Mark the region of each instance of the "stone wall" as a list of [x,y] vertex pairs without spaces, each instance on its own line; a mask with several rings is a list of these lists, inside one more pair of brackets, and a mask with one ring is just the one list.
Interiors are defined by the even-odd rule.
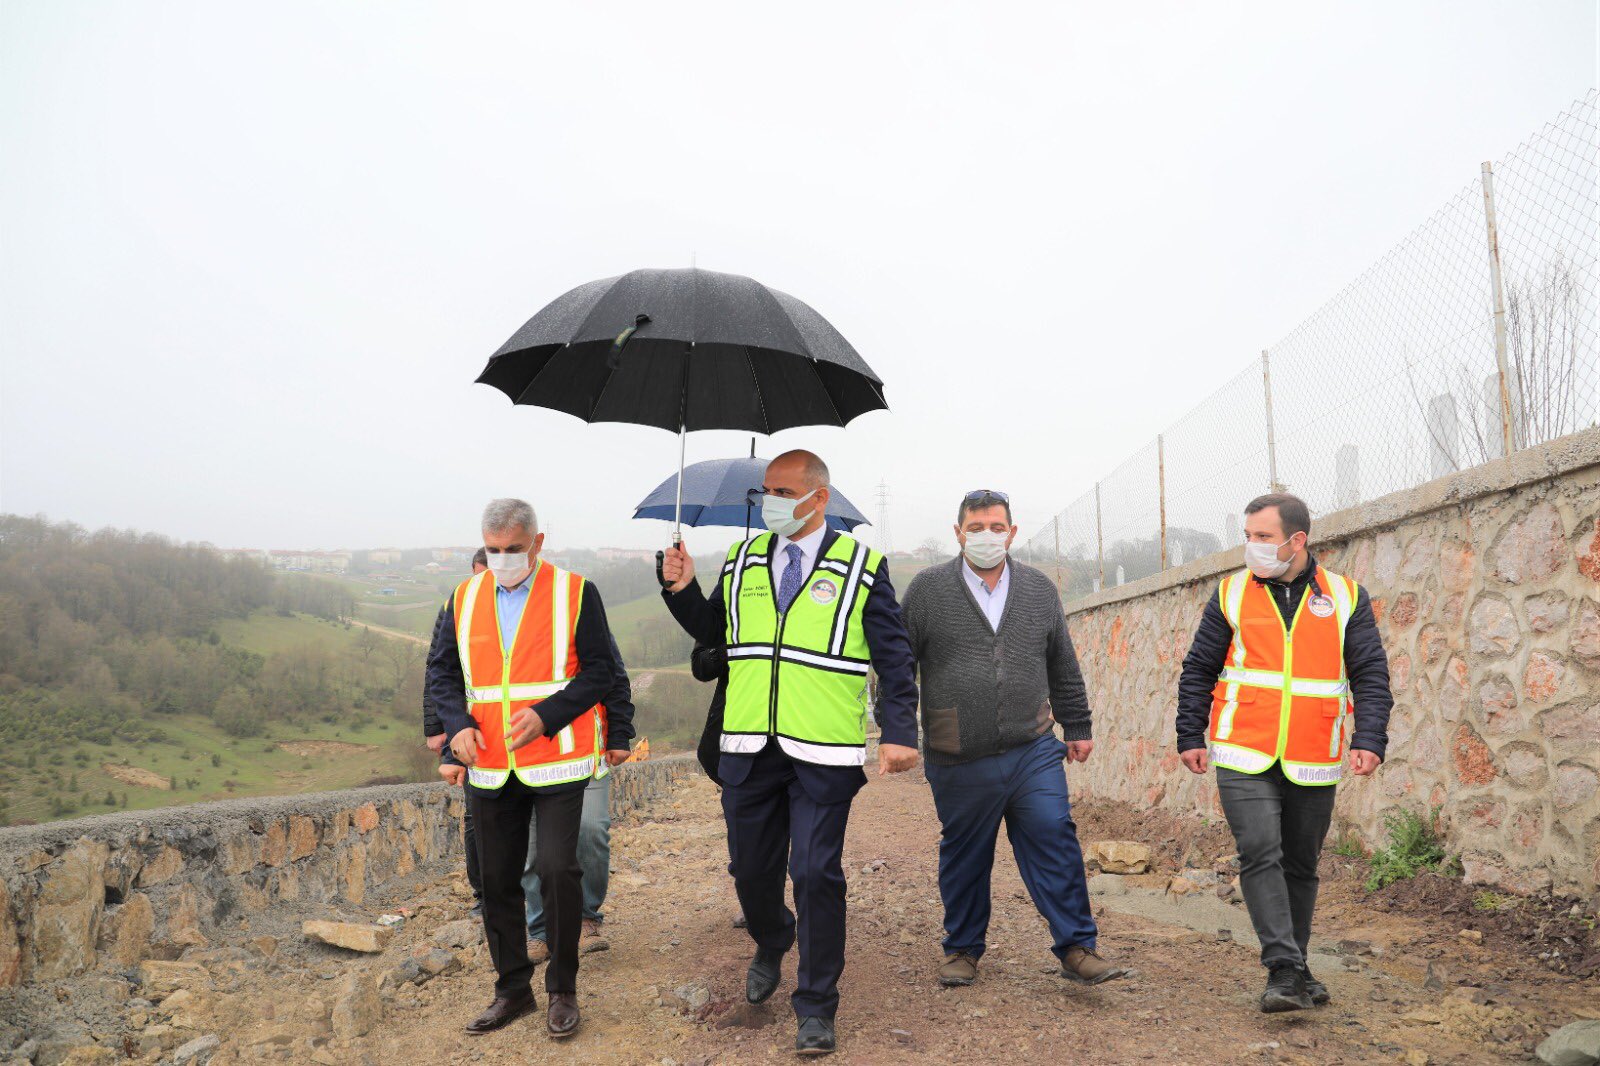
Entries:
[[[251,799],[109,815],[0,831],[0,987],[71,976],[105,961],[129,967],[146,958],[176,958],[186,946],[209,942],[220,924],[286,907],[336,903],[361,907],[373,891],[417,873],[436,875],[454,869],[462,859],[462,790],[435,783],[379,787],[302,796]],[[614,820],[645,808],[699,768],[691,756],[676,756],[620,766],[610,794]]]
[[[1593,897],[1600,882],[1600,432],[1592,430],[1315,521],[1312,548],[1329,567],[1359,581],[1371,595],[1389,655],[1395,700],[1387,761],[1371,779],[1348,779],[1340,788],[1335,831],[1355,832],[1369,846],[1384,839],[1383,814],[1401,806],[1421,813],[1436,808],[1452,851],[1460,852],[1468,880],[1527,892],[1546,888]],[[1086,674],[1096,721],[1097,752],[1088,765],[1071,770],[1075,788],[1144,805],[1166,804],[1221,816],[1212,776],[1197,777],[1184,770],[1175,753],[1173,726],[1177,676],[1205,600],[1221,575],[1242,565],[1234,549],[1072,605],[1069,623]]]

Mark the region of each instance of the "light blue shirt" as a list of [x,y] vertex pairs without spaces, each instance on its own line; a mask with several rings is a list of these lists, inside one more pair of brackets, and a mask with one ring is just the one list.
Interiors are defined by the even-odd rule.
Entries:
[[506,588],[495,581],[496,595],[496,606],[501,635],[502,648],[503,654],[510,651],[521,618],[529,598],[532,573],[514,588]]
[[993,631],[997,632],[1003,617],[1009,589],[1009,561],[1003,564],[1000,576],[992,590],[984,579],[963,559],[961,568],[967,583],[980,609],[984,614]]

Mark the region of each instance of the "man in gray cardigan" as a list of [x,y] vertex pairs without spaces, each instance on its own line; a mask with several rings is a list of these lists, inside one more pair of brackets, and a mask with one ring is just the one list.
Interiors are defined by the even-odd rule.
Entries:
[[1000,821],[1004,819],[1022,879],[1049,927],[1064,977],[1093,985],[1125,974],[1096,953],[1097,928],[1092,916],[1083,861],[1070,808],[1063,760],[1087,761],[1094,746],[1085,688],[1056,587],[1041,571],[1009,559],[1008,549],[1016,533],[1007,494],[979,489],[963,497],[955,530],[963,551],[959,558],[918,573],[905,593],[903,612],[920,674],[926,772],[941,823],[939,882],[945,910],[944,960],[938,977],[945,986],[971,985],[984,949],[991,907],[990,879]]

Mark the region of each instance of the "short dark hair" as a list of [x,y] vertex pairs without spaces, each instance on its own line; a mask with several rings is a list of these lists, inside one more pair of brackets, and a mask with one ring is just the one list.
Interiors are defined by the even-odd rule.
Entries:
[[1253,499],[1244,509],[1244,514],[1248,516],[1269,508],[1276,508],[1279,513],[1285,537],[1290,536],[1301,531],[1309,536],[1311,521],[1309,510],[1305,502],[1298,497],[1287,493],[1270,493]]
[[487,553],[485,547],[479,547],[472,558],[472,565],[475,566],[481,565],[487,567]]
[[1008,525],[1014,525],[1010,505],[1008,500],[1000,496],[986,492],[977,498],[964,497],[958,510],[957,527],[961,527],[964,523],[965,517],[969,512],[999,506],[1004,506],[1006,513]]

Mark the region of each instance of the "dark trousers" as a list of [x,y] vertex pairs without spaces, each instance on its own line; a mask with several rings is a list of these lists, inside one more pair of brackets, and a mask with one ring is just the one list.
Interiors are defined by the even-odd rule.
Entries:
[[1335,798],[1334,786],[1300,786],[1287,780],[1277,762],[1257,776],[1217,767],[1218,795],[1237,844],[1241,869],[1241,889],[1260,945],[1263,966],[1305,965],[1319,883],[1318,861],[1331,821]]
[[463,821],[463,830],[467,877],[476,903],[481,906],[483,896],[481,875],[476,843],[475,826],[472,813],[472,804],[469,799],[466,803]]
[[999,825],[1003,819],[1022,880],[1051,931],[1055,955],[1064,960],[1067,949],[1078,945],[1094,951],[1097,935],[1088,894],[1084,864],[1071,811],[1063,762],[1067,746],[1051,733],[1006,752],[950,766],[924,766],[940,820],[939,883],[945,910],[945,954],[963,953],[982,958],[991,911],[991,877]]
[[[791,1001],[797,1017],[834,1017],[838,1004],[837,983],[844,969],[846,928],[846,883],[842,868],[842,848],[853,793],[846,789],[838,802],[817,802],[800,781],[795,763],[772,741],[753,758],[747,775],[737,784],[726,785],[722,794],[735,886],[751,937],[762,950],[785,952],[799,940],[798,982]],[[785,861],[793,886],[798,922],[785,903]]]
[[582,787],[554,791],[527,787],[513,775],[498,793],[486,794],[468,786],[467,794],[474,821],[483,890],[483,917],[488,947],[498,975],[495,985],[496,996],[519,996],[530,987],[533,967],[528,957],[522,880],[527,854],[531,815],[537,813],[539,830],[536,863],[546,918],[546,933],[550,956],[545,978],[546,992],[575,992],[582,910],[582,884],[577,849],[584,791]]

